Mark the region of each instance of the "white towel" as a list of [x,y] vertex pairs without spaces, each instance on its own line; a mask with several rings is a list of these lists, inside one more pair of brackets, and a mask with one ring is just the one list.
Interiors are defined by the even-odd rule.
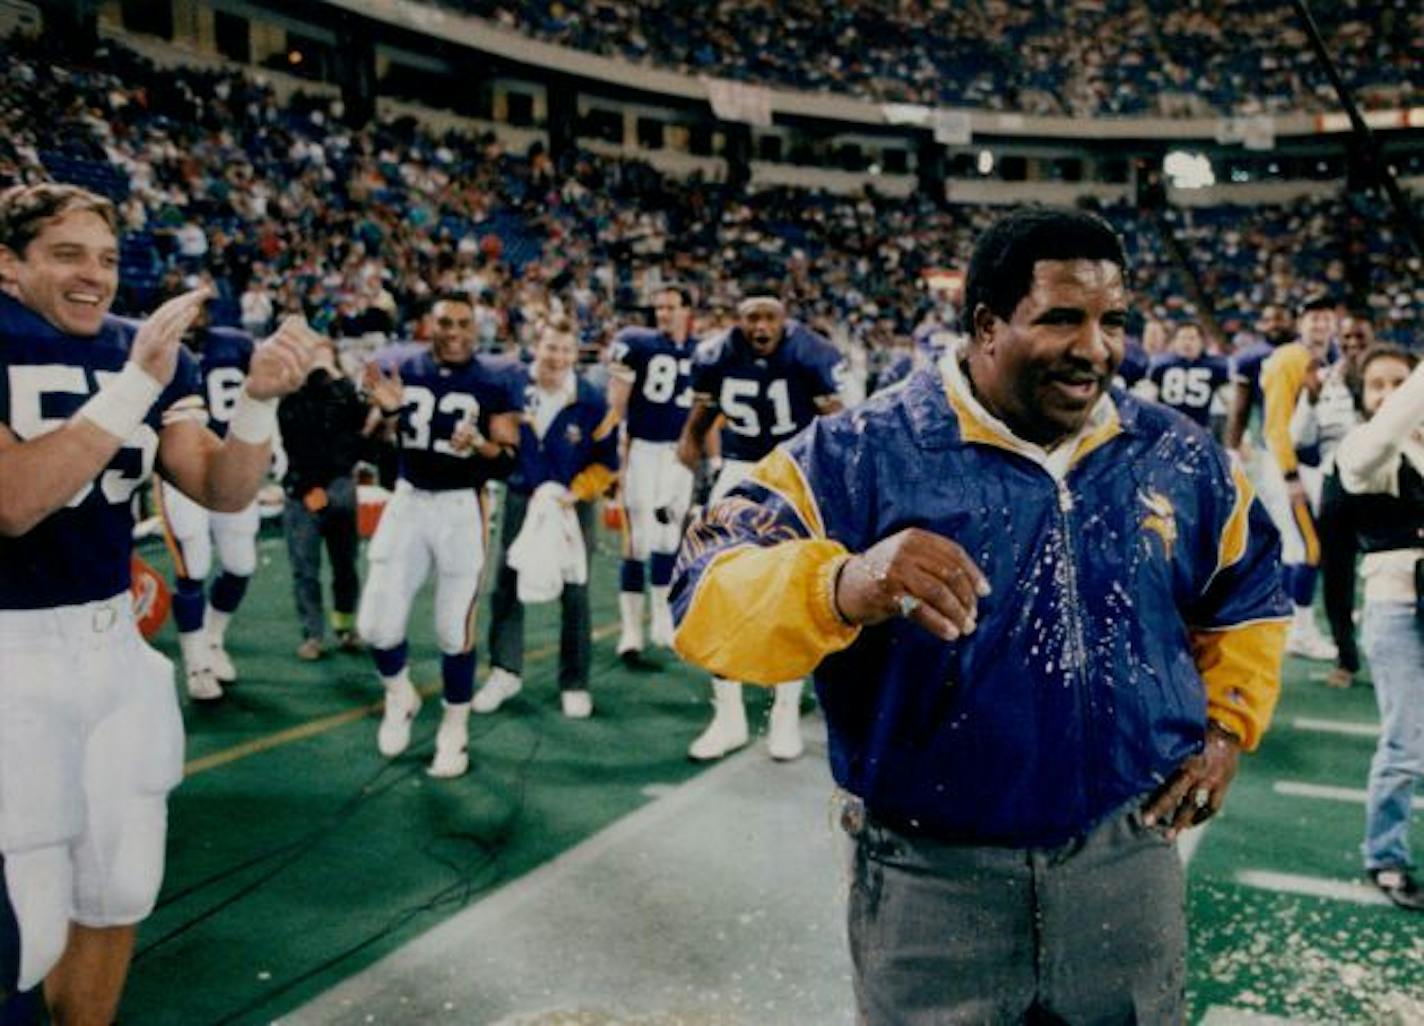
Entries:
[[507,564],[518,573],[517,597],[525,605],[552,601],[560,597],[565,583],[581,585],[587,582],[587,558],[577,513],[572,505],[566,505],[560,499],[570,493],[565,486],[547,481],[531,494],[522,528],[507,552]]

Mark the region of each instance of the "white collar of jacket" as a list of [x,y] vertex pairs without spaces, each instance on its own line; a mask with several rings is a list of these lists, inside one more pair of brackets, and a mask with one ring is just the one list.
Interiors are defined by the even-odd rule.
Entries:
[[563,382],[553,390],[544,389],[538,380],[532,364],[529,371],[530,379],[537,393],[542,396],[548,396],[561,401],[559,406],[566,406],[574,402],[577,396],[578,374],[573,368],[568,371]]
[[1110,393],[1104,393],[1095,405],[1083,427],[1075,434],[1050,450],[1020,438],[1008,426],[988,412],[974,395],[959,363],[967,342],[949,348],[939,364],[940,376],[949,405],[958,422],[960,437],[964,442],[986,444],[1014,452],[1040,465],[1056,480],[1062,480],[1070,468],[1090,452],[1118,435],[1123,428],[1117,405]]

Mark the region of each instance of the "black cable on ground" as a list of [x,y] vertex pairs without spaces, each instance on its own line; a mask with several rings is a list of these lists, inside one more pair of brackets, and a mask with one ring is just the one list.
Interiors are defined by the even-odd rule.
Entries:
[[453,839],[469,843],[479,851],[478,858],[463,866],[426,848],[427,855],[456,874],[457,879],[436,889],[423,900],[396,913],[384,926],[318,963],[279,983],[213,1022],[211,1026],[226,1026],[243,1021],[243,1017],[266,1006],[287,992],[328,971],[352,956],[394,934],[418,916],[450,906],[456,908],[462,907],[500,882],[503,876],[496,872],[483,881],[479,879],[480,874],[497,867],[497,861],[524,814],[531,767],[542,745],[543,736],[541,732],[535,738],[516,775],[517,786],[513,813],[505,819],[493,836],[484,837],[471,833],[447,833],[434,840]]
[[[135,965],[157,949],[247,897],[274,879],[347,821],[369,800],[381,796],[423,771],[424,756],[433,750],[433,731],[426,742],[411,751],[416,758],[400,773],[390,772],[397,763],[387,763],[363,783],[324,820],[305,834],[218,872],[162,899],[159,908],[233,878],[251,867],[281,856],[279,863],[233,894],[185,920],[165,933],[141,946],[132,958]],[[521,816],[529,762],[542,743],[542,735],[537,737],[530,755],[521,766],[518,804],[511,823]],[[488,729],[471,736],[471,744],[498,729],[502,722],[493,722]],[[506,836],[497,839],[502,843]]]

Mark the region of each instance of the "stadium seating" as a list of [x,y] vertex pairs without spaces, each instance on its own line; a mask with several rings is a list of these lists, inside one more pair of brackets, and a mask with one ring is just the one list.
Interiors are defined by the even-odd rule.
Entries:
[[[497,343],[519,344],[544,314],[555,306],[575,314],[586,346],[594,347],[630,308],[646,303],[646,285],[669,271],[693,283],[710,306],[729,295],[733,278],[749,267],[762,266],[787,278],[798,312],[848,341],[875,348],[908,335],[929,306],[924,271],[963,266],[977,231],[993,216],[988,208],[961,205],[940,209],[921,199],[831,195],[790,187],[747,192],[697,178],[677,179],[640,162],[576,153],[556,166],[538,146],[525,155],[508,154],[492,136],[432,135],[408,120],[353,131],[330,114],[328,99],[299,95],[281,104],[270,89],[237,73],[159,68],[111,43],[101,71],[7,52],[0,180],[48,177],[77,182],[116,198],[128,228],[122,249],[121,312],[141,313],[192,273],[205,272],[216,286],[215,321],[238,323],[238,298],[254,275],[267,282],[280,312],[299,311],[331,334],[408,334],[431,291],[459,287],[486,298]],[[1272,296],[1292,299],[1319,282],[1370,294],[1385,337],[1412,344],[1424,327],[1424,296],[1412,290],[1417,277],[1375,201],[1357,197],[1255,207],[1191,208],[1154,216],[1123,205],[1103,210],[1127,238],[1139,311],[1168,318],[1193,314],[1200,298],[1230,331],[1249,328],[1261,303]],[[200,259],[181,255],[178,233],[190,223],[202,226],[209,250]],[[66,127],[61,151],[34,112],[60,110]],[[1020,26],[1029,35],[1048,14],[1040,10]]]
[[[573,5],[560,0],[439,0],[444,5],[551,42],[636,63],[802,90],[838,92],[869,99],[1080,115],[1125,115],[1201,109],[1229,114],[1337,108],[1337,104],[1289,0],[1203,0],[1184,5],[1170,0],[1080,0],[974,4],[857,0],[828,5],[812,0],[789,0],[773,5],[747,0],[700,5],[671,0],[601,0]],[[1313,5],[1322,33],[1348,84],[1373,101],[1408,107],[1424,98],[1424,8],[1410,0],[1337,0]]]

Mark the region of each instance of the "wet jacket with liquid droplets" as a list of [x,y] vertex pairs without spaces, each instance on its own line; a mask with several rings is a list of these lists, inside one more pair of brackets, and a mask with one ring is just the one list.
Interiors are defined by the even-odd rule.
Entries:
[[[852,410],[818,421],[760,462],[750,478],[689,528],[671,592],[682,656],[729,679],[772,685],[813,671],[826,718],[834,777],[884,823],[954,842],[1025,847],[1053,846],[1082,835],[1125,802],[1151,791],[1202,744],[1208,714],[1255,748],[1276,702],[1289,603],[1281,590],[1277,535],[1240,468],[1189,419],[1116,390],[1100,403],[1063,468],[984,413],[951,360]],[[841,561],[910,526],[957,540],[989,578],[994,592],[980,603],[975,633],[948,643],[903,618],[865,629],[844,625],[831,598]]]

